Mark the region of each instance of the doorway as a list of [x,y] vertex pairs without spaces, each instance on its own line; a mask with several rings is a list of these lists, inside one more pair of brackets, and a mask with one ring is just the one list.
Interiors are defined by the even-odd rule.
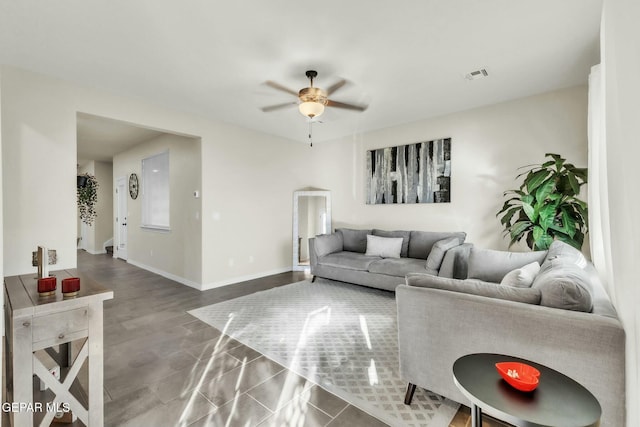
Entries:
[[119,258],[127,261],[127,219],[128,215],[127,204],[127,181],[126,177],[119,177],[116,182],[116,202],[117,202],[115,223],[116,221],[116,239],[114,247],[114,258]]

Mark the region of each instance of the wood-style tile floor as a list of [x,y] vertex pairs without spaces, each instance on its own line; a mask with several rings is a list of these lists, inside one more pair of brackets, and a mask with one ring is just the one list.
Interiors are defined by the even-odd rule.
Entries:
[[[78,269],[114,291],[115,297],[104,304],[104,350],[105,426],[226,426],[230,427],[269,426],[325,426],[374,427],[387,425],[351,405],[188,314],[189,310],[305,279],[304,272],[289,272],[202,292],[133,266],[108,255],[93,255],[78,251]],[[461,427],[470,425],[469,411],[462,408],[449,427]],[[494,422],[491,427],[503,427]]]

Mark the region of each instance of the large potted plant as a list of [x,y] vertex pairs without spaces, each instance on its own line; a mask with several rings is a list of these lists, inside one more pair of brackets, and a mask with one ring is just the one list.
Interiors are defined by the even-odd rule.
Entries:
[[77,201],[81,220],[88,225],[92,225],[97,215],[96,209],[97,199],[97,193],[98,183],[94,175],[87,174],[79,175],[78,178],[82,177],[85,185],[80,185],[80,179],[78,179],[77,194]]
[[587,169],[576,167],[557,154],[548,153],[544,156],[551,159],[541,164],[521,167],[527,169],[515,178],[525,177],[519,189],[505,191],[504,196],[508,198],[497,215],[505,229],[505,235],[510,237],[510,246],[524,238],[528,246],[534,250],[546,250],[555,238],[581,249],[588,226],[587,204],[578,198],[582,186],[587,183]]

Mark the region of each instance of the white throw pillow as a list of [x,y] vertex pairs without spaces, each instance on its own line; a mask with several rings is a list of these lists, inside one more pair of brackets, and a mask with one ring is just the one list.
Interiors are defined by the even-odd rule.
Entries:
[[527,287],[531,287],[534,280],[540,269],[540,264],[537,262],[533,262],[520,268],[513,270],[505,275],[501,282],[501,285],[524,288]]
[[367,235],[367,243],[365,255],[368,256],[378,256],[384,258],[400,258],[401,249],[402,249],[403,238],[390,238],[371,235]]

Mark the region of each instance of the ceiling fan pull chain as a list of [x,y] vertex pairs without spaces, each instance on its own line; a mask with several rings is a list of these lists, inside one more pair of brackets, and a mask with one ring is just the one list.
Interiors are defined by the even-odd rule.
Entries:
[[308,134],[310,145],[311,148],[313,146],[312,135],[312,121],[310,118],[308,122],[309,124],[309,132]]

